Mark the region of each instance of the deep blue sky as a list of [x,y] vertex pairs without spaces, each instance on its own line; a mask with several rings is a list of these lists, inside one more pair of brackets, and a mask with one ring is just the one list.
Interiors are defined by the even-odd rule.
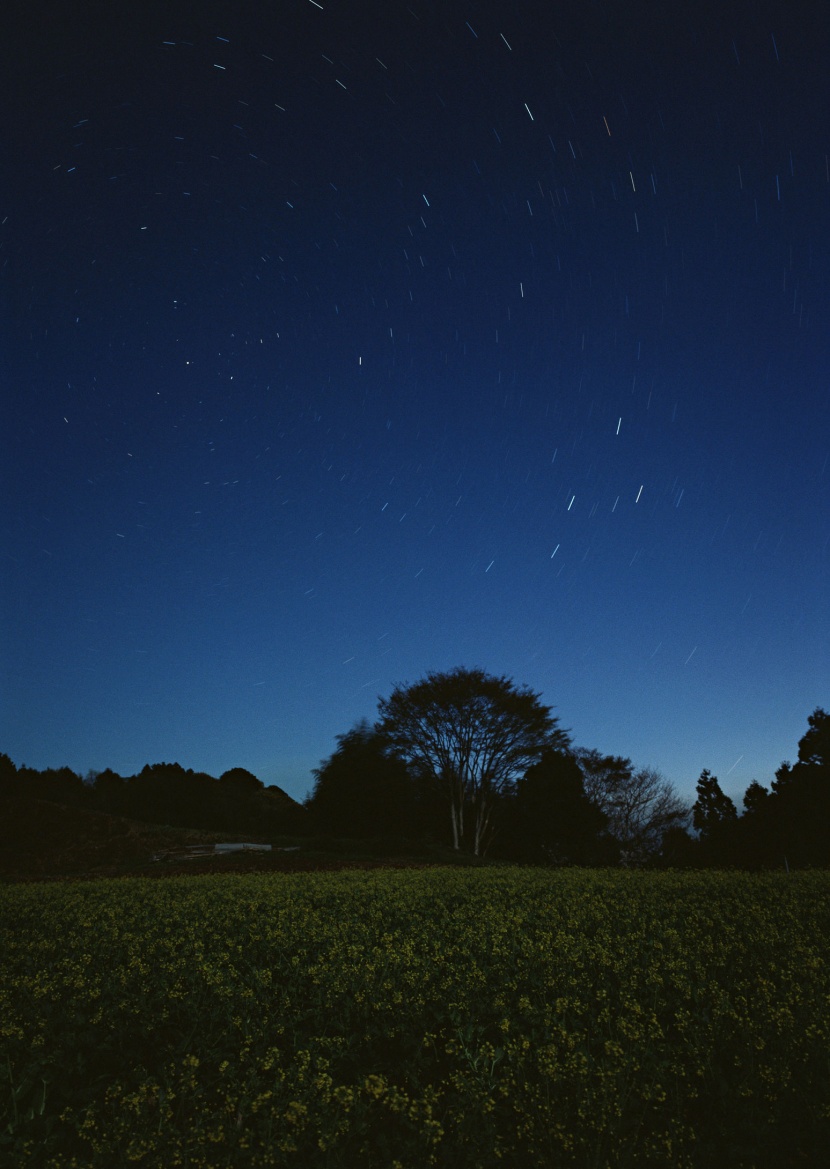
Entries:
[[32,5],[9,72],[13,102],[2,220],[4,346],[1,748],[19,764],[133,772],[162,759],[216,774],[238,764],[301,798],[321,757],[396,684],[456,665],[479,666],[537,689],[578,743],[658,767],[688,797],[704,766],[735,796],[794,755],[812,709],[830,705],[830,287],[829,24],[823,3],[519,3],[286,0],[273,4],[74,5],[63,23]]

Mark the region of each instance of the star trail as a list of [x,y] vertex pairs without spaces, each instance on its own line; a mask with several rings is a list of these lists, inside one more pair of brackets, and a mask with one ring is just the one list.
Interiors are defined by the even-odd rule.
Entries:
[[16,98],[2,207],[4,428],[2,748],[19,764],[133,772],[162,759],[213,774],[240,765],[301,799],[321,757],[397,683],[462,664],[508,675],[540,692],[577,743],[657,767],[688,797],[705,766],[737,794],[793,756],[809,711],[826,700],[830,661],[828,369],[830,362],[830,169],[826,129],[828,22],[820,4],[443,3],[185,4],[96,7],[70,19],[34,5],[8,78]]

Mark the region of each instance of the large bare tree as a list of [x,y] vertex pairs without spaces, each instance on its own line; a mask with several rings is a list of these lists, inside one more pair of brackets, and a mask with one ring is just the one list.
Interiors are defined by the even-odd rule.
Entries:
[[659,771],[650,767],[634,768],[630,759],[616,756],[603,756],[597,750],[580,748],[573,752],[583,773],[586,793],[607,817],[607,831],[618,842],[624,863],[642,864],[659,853],[665,833],[671,828],[686,827],[691,819],[690,809],[677,794],[672,784]]
[[389,698],[380,699],[378,728],[393,752],[419,774],[431,780],[446,796],[450,813],[453,845],[456,850],[468,841],[475,855],[482,855],[494,833],[493,812],[500,795],[508,791],[546,749],[566,749],[570,739],[536,693],[525,687],[518,687],[509,679],[488,674],[482,670],[458,667],[446,673],[431,672],[420,682],[395,688]]

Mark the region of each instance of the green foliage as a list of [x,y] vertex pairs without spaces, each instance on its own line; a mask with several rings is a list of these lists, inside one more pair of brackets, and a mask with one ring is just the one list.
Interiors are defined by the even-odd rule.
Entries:
[[722,1169],[786,1169],[820,1165],[830,1139],[830,1022],[830,875],[612,872],[479,869],[134,880],[0,887],[0,1164],[43,1169],[291,1168],[522,1169]]

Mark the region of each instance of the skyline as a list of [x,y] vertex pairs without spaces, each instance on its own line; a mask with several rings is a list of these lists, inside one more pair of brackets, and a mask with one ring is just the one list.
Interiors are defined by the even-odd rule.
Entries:
[[401,683],[456,666],[480,667],[538,691],[576,743],[658,768],[689,801],[704,767],[737,802],[753,778],[767,787],[782,760],[794,761],[810,712],[830,705],[830,412],[828,408],[830,179],[825,130],[827,21],[819,5],[699,5],[692,11],[547,4],[321,5],[296,0],[270,16],[221,4],[98,13],[92,31],[33,19],[11,82],[25,105],[14,125],[3,224],[5,365],[12,405],[4,432],[2,749],[18,764],[134,772],[161,760],[217,775],[239,765],[301,799],[340,735]]

